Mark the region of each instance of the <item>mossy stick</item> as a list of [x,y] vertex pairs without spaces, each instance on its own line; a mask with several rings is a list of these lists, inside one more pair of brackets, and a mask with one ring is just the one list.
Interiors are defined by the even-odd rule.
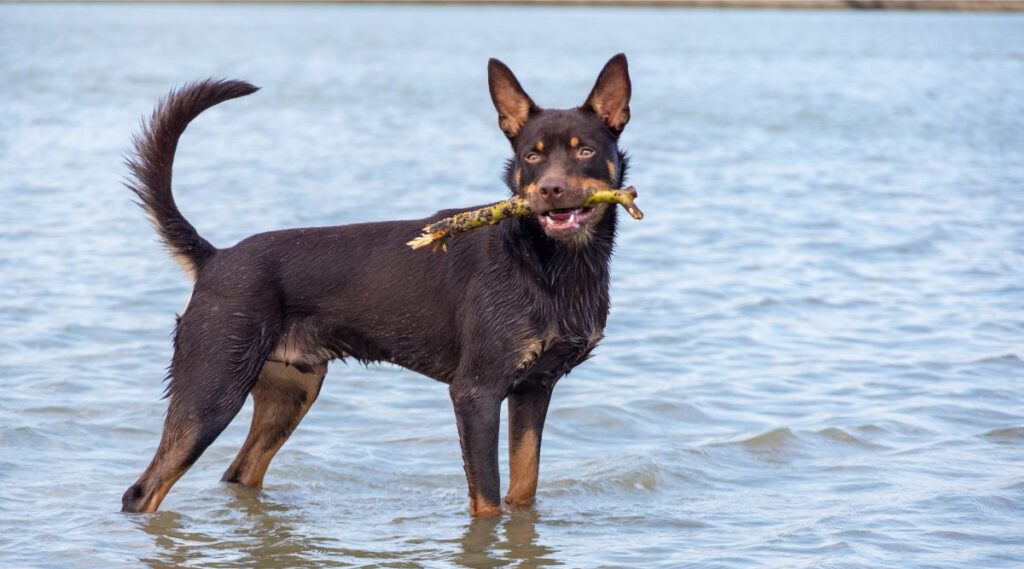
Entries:
[[[425,226],[421,235],[406,244],[414,250],[433,244],[435,250],[446,250],[446,242],[448,238],[483,226],[496,224],[507,218],[528,216],[534,213],[526,199],[518,196],[514,196],[508,199],[474,210],[458,213]],[[615,190],[610,189],[593,191],[584,201],[582,207],[588,207],[602,203],[621,204],[634,219],[643,219],[643,213],[634,203],[637,193],[636,189],[631,186],[627,188]]]

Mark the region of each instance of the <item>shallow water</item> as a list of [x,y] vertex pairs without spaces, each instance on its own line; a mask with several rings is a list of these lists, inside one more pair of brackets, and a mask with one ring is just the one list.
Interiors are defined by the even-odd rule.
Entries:
[[[280,6],[7,6],[0,6],[0,384],[0,560],[4,566],[163,567],[410,566],[1011,567],[1024,563],[1024,18],[1004,15]],[[582,101],[603,61],[620,49],[630,54],[634,84],[633,119],[624,136],[647,219],[621,222],[608,335],[595,357],[559,385],[548,422],[538,507],[494,521],[470,521],[454,423],[445,387],[398,368],[334,364],[318,403],[273,464],[259,495],[217,483],[248,429],[248,407],[172,492],[157,515],[119,514],[119,496],[148,462],[158,438],[165,403],[160,400],[173,320],[190,290],[120,185],[130,134],[158,96],[174,85],[211,75],[245,78],[265,88],[255,96],[225,104],[203,116],[184,137],[176,166],[176,192],[183,211],[212,243],[226,245],[259,230],[423,215],[441,207],[476,204],[500,197],[499,171],[507,150],[485,90],[485,58],[502,56],[541,105],[568,106]]]

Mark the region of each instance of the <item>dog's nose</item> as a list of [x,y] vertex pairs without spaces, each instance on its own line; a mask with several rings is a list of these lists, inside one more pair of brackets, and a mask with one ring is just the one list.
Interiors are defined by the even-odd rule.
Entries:
[[566,181],[559,179],[548,179],[542,181],[538,187],[538,191],[541,197],[546,201],[553,202],[560,198],[565,192]]

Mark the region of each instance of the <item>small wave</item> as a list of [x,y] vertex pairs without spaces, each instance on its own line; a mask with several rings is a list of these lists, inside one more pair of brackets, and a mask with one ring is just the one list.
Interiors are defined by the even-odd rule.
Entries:
[[879,425],[873,424],[864,424],[856,427],[857,430],[866,433],[888,433],[889,431],[883,427]]
[[808,309],[849,309],[860,308],[874,305],[874,301],[862,299],[840,300],[831,300],[815,296],[789,297],[765,296],[755,301],[743,303],[737,306],[737,312],[742,313],[764,309],[783,308]]
[[780,427],[752,436],[719,442],[711,442],[706,444],[706,448],[715,456],[720,451],[737,450],[757,456],[764,460],[772,462],[780,458],[794,458],[802,455],[806,443],[801,436],[788,427]]
[[598,476],[587,482],[603,490],[619,490],[648,491],[656,489],[660,484],[662,477],[661,469],[651,461],[647,463],[631,465],[624,469],[605,473],[605,476]]
[[828,440],[862,448],[873,449],[882,449],[887,447],[876,444],[855,436],[844,430],[837,427],[830,427],[815,432],[820,436]]
[[991,440],[998,443],[1017,444],[1024,442],[1024,427],[1008,427],[1004,428],[999,428],[991,430],[981,435],[983,438]]
[[800,442],[799,438],[791,429],[783,427],[784,428],[777,428],[750,438],[739,441],[740,445],[749,450],[758,451],[781,451],[794,448],[798,446]]
[[666,397],[659,399],[651,398],[632,401],[628,404],[631,409],[642,413],[646,416],[653,416],[661,419],[687,423],[706,424],[710,423],[714,420],[707,414],[693,405]]
[[796,431],[787,427],[780,427],[746,438],[729,442],[710,445],[716,447],[738,447],[748,452],[766,455],[783,455],[798,456],[804,454],[818,454],[825,452],[846,449],[846,453],[851,449],[875,450],[888,448],[837,427],[830,427],[814,431]]
[[936,244],[949,238],[949,232],[943,228],[939,227],[928,232],[928,234],[896,242],[887,243],[853,249],[851,251],[855,256],[867,258],[917,256],[933,253],[937,250]]
[[993,355],[972,359],[956,361],[940,360],[921,362],[922,366],[940,370],[957,369],[986,368],[990,366],[1001,367],[1009,367],[1013,368],[1017,367],[1024,366],[1024,358],[1017,354],[1012,352],[997,355]]
[[1004,355],[986,357],[967,362],[963,365],[985,365],[992,364],[1017,366],[1024,365],[1024,359],[1013,353],[1002,354]]
[[686,479],[688,483],[697,483],[693,477],[687,476],[674,465],[663,465],[649,459],[627,460],[611,460],[591,461],[585,464],[577,465],[571,473],[563,477],[557,477],[545,482],[545,492],[553,495],[616,494],[623,492],[648,492],[657,490],[666,484],[671,485],[670,480],[677,478]]

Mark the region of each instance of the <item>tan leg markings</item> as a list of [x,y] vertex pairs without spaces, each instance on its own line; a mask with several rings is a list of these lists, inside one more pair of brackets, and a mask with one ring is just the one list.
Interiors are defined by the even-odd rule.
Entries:
[[510,440],[510,455],[509,459],[510,471],[510,487],[504,503],[515,506],[527,506],[533,503],[538,484],[539,464],[539,444],[536,431],[529,430],[522,433],[518,439]]
[[181,468],[180,470],[172,474],[161,483],[150,495],[146,500],[144,506],[137,511],[140,513],[151,513],[156,511],[170,490],[179,478],[184,475],[188,468]]
[[261,488],[266,473],[273,458],[295,429],[317,397],[324,375],[318,371],[314,373],[304,373],[292,366],[277,362],[267,361],[258,382],[251,392],[254,400],[254,410],[250,431],[242,448],[224,475],[223,480],[254,488]]
[[155,512],[158,508],[175,483],[188,471],[191,466],[188,455],[195,446],[195,433],[188,429],[166,429],[153,459],[133,488],[138,488],[143,493],[142,500],[142,506],[133,511],[144,513]]
[[501,512],[500,505],[489,504],[483,497],[474,495],[470,499],[470,513],[472,516],[483,517],[490,517],[499,516]]

